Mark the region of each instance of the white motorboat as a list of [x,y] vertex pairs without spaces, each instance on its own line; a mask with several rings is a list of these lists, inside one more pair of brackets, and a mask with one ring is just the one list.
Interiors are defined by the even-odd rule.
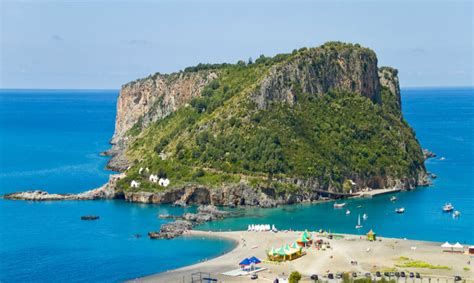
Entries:
[[336,208],[342,208],[347,204],[345,203],[334,203],[333,207]]
[[346,210],[346,213],[344,214],[348,215],[352,212],[350,210]]
[[397,200],[397,197],[396,196],[392,196],[390,199],[391,202],[392,200],[392,202]]
[[460,211],[456,210],[455,212],[454,210],[453,217],[459,217],[461,215]]
[[401,207],[403,208],[396,208],[395,211],[396,213],[401,214],[405,212],[405,208]]
[[443,212],[452,212],[454,210],[454,206],[450,203],[446,203],[442,208]]
[[363,215],[363,219],[366,220],[368,219],[368,216],[365,212]]

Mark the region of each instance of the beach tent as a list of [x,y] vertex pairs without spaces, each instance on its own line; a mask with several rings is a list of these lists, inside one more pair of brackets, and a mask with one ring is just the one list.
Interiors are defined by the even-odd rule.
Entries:
[[458,242],[452,246],[454,247],[452,248],[459,249],[463,249],[463,246]]
[[298,245],[302,247],[306,247],[309,244],[310,240],[302,235],[301,238],[296,241]]
[[310,239],[312,237],[311,233],[310,233],[306,230],[304,231],[302,236],[308,239]]
[[367,240],[371,241],[375,241],[376,239],[376,235],[372,230],[372,228],[367,234]]
[[440,246],[443,248],[452,248],[452,246],[449,242],[446,242]]

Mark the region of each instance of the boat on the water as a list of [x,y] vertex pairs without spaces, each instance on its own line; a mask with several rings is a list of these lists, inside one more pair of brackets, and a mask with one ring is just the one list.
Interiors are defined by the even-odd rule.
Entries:
[[96,220],[100,218],[99,216],[91,215],[87,215],[85,216],[81,216],[81,220]]
[[361,224],[360,217],[360,213],[358,216],[358,222],[356,226],[354,227],[357,229],[359,229],[363,227]]
[[347,204],[345,203],[334,203],[333,207],[336,208],[342,208]]
[[450,212],[454,210],[454,206],[450,203],[446,203],[442,208],[443,212]]
[[396,213],[401,214],[405,212],[405,208],[401,207],[402,208],[396,208],[395,211]]
[[459,217],[461,215],[460,211],[456,210],[455,212],[454,210],[453,217],[456,218],[454,217]]
[[391,202],[392,200],[392,202],[397,200],[397,197],[396,196],[392,196],[390,199]]
[[348,215],[352,212],[351,211],[347,209],[346,211],[346,215]]
[[368,216],[365,212],[363,215],[363,219],[366,220],[368,219]]

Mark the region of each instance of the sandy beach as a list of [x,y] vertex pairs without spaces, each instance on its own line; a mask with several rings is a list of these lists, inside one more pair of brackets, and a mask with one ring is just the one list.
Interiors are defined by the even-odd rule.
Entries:
[[[415,282],[429,282],[429,278],[443,282],[453,282],[454,275],[459,275],[468,282],[474,282],[473,264],[468,265],[469,255],[461,253],[442,252],[441,243],[378,237],[377,241],[371,242],[357,235],[341,235],[329,240],[325,234],[313,233],[317,239],[322,239],[330,243],[331,248],[324,251],[312,247],[305,249],[306,255],[292,261],[277,263],[266,261],[266,251],[273,247],[277,248],[285,244],[291,244],[299,237],[301,237],[301,232],[291,231],[274,233],[270,232],[250,232],[246,231],[222,232],[188,231],[184,237],[220,237],[235,241],[237,245],[233,250],[219,257],[174,270],[133,280],[130,282],[191,282],[191,274],[195,272],[206,272],[221,282],[272,282],[276,277],[284,278],[293,271],[299,271],[303,276],[301,282],[312,282],[309,277],[313,274],[317,274],[321,277],[329,273],[346,272],[357,272],[361,278],[367,272],[401,271],[410,272],[420,272],[422,279],[416,279],[406,278]],[[243,258],[255,256],[264,261],[258,266],[266,270],[258,272],[259,278],[251,281],[249,274],[235,277],[221,274],[239,268],[238,264]],[[446,266],[450,269],[416,268],[411,268],[396,266],[403,264],[403,258],[413,260],[422,261],[437,266]],[[356,265],[350,263],[357,260]]]

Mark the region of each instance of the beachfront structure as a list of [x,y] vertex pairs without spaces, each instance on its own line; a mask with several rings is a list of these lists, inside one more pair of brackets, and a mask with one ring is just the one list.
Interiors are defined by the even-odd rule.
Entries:
[[376,233],[374,233],[372,229],[367,233],[367,240],[371,241],[375,241],[376,239]]
[[138,188],[140,184],[140,183],[134,180],[132,180],[130,186],[133,188]]
[[272,261],[279,261],[293,260],[302,256],[303,254],[302,249],[299,247],[290,246],[288,244],[284,246],[277,249],[272,248],[267,254],[268,255],[268,259]]

